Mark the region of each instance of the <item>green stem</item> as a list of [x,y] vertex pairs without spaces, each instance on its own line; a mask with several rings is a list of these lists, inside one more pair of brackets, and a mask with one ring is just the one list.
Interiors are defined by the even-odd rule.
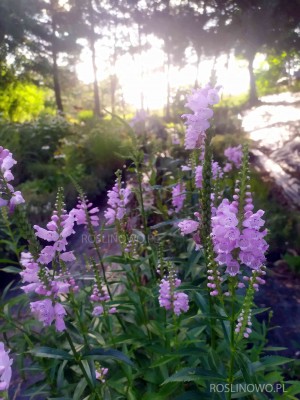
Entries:
[[149,234],[147,220],[146,215],[143,198],[142,184],[142,180],[141,173],[139,168],[139,164],[136,165],[136,170],[138,182],[139,200],[139,202],[141,207],[141,211],[143,224],[145,237],[147,246],[149,245]]
[[86,333],[87,333],[86,328],[81,319],[78,307],[76,302],[75,301],[74,294],[75,293],[71,292],[70,293],[71,304],[77,318],[79,325],[83,338],[86,347],[89,351],[90,347],[88,341],[88,339]]
[[102,400],[102,397],[98,391],[96,387],[94,387],[93,383],[90,379],[82,363],[81,358],[74,345],[71,337],[67,331],[65,331],[65,335],[68,342],[72,351],[75,360],[82,372],[87,382],[87,383],[91,390],[91,393],[95,394],[97,400]]
[[[210,242],[211,224],[211,197],[212,187],[211,183],[212,177],[212,171],[211,167],[212,159],[212,153],[210,144],[211,140],[211,135],[207,134],[205,141],[205,154],[203,166],[203,188],[201,194],[202,218],[202,222],[200,230],[200,234],[202,241],[204,249],[204,254],[206,262],[207,268],[209,267]],[[208,296],[210,315],[211,316],[209,320],[210,322],[211,344],[212,348],[215,348],[215,319],[213,318],[214,310],[213,304],[214,302],[210,294],[211,289],[207,287],[208,292]]]
[[235,292],[235,278],[231,277],[233,278],[230,278],[231,282],[231,306],[230,327],[230,353],[229,374],[228,378],[229,388],[229,392],[228,396],[229,400],[231,400],[232,396],[232,386],[234,379],[234,365],[236,346],[234,332],[235,334],[235,303],[236,299]]
[[210,294],[210,288],[208,288],[208,289],[209,309],[211,317],[210,318],[210,328],[211,342],[211,346],[213,349],[216,347],[216,343],[215,326],[215,320],[213,317],[214,311],[213,304],[213,300]]
[[174,314],[174,311],[173,313],[173,317],[174,333],[174,346],[177,352],[178,348],[178,344],[179,345],[178,341],[178,337],[179,325],[179,317]]
[[104,317],[107,327],[109,333],[109,337],[111,338],[113,345],[114,348],[116,348],[115,336],[111,327],[111,321],[110,316],[107,311],[106,309],[104,312]]
[[[112,300],[112,296],[109,285],[107,280],[105,268],[101,252],[98,245],[96,238],[96,233],[94,227],[93,227],[91,218],[87,208],[85,207],[84,209],[87,222],[87,224],[88,232],[92,239],[92,241],[98,257],[102,272],[104,281],[106,286],[111,300]],[[84,193],[80,187],[77,183],[74,178],[71,177],[71,179],[79,193],[81,202],[84,204],[88,204],[87,203]]]
[[7,210],[4,206],[1,211],[2,211],[2,214],[3,218],[7,231],[8,235],[10,238],[13,245],[14,252],[18,260],[19,263],[20,261],[20,254],[21,250],[19,249],[18,248],[18,242],[15,238],[14,234],[11,228],[11,225],[9,221],[7,213]]
[[149,320],[147,310],[145,306],[144,296],[141,294],[140,287],[140,283],[137,275],[133,265],[131,265],[131,270],[133,278],[133,282],[135,285],[137,289],[137,293],[139,297],[143,314],[144,323],[146,328],[149,340],[151,341],[152,337],[151,333],[148,328],[147,324]]
[[[143,229],[147,248],[149,248],[150,244],[149,237],[149,231],[146,213],[144,205],[143,193],[142,184],[142,176],[140,168],[140,163],[139,159],[135,156],[134,161],[136,167],[135,170],[137,175],[138,187],[138,200],[141,210],[142,221],[143,225]],[[151,275],[153,279],[155,279],[156,273],[155,261],[153,259],[153,254],[152,251],[150,255],[149,253],[149,263]]]
[[[27,336],[30,341],[29,337],[28,332],[18,325],[14,320],[7,318],[7,316],[3,313],[1,313],[1,318],[5,319],[6,321],[12,325],[21,332],[27,335]],[[32,331],[31,330],[30,335],[31,335],[36,339],[34,340],[38,340],[38,335],[36,336],[34,335]],[[31,343],[33,346],[32,342]]]
[[[105,268],[103,261],[103,260],[99,247],[97,243],[95,232],[90,222],[92,221],[88,220],[88,229],[89,233],[92,238],[94,247],[96,251],[98,257],[102,272],[104,281],[106,286],[111,300],[113,299],[112,296],[106,275]],[[89,215],[88,218],[90,218]]]

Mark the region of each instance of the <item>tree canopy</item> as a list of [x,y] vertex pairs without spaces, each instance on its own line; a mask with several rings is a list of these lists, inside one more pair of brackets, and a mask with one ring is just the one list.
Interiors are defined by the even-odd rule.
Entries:
[[[111,106],[114,112],[116,101],[116,90],[118,86],[118,79],[114,71],[118,58],[126,53],[138,55],[151,46],[147,36],[154,35],[162,41],[165,58],[166,81],[169,82],[170,67],[176,64],[180,69],[187,61],[187,49],[192,49],[196,57],[196,66],[206,57],[215,58],[222,54],[228,54],[232,51],[248,60],[250,81],[250,102],[256,102],[257,95],[253,65],[256,54],[260,52],[279,55],[284,52],[296,58],[300,47],[299,1],[269,0],[208,0],[202,1],[186,0],[182,1],[168,0],[125,0],[121,2],[109,0],[1,0],[0,13],[1,90],[11,90],[11,81],[21,79],[27,84],[32,83],[38,86],[53,89],[55,96],[56,107],[60,114],[64,111],[62,82],[72,81],[65,76],[75,74],[75,66],[85,42],[90,52],[93,75],[94,114],[100,118],[102,108],[99,84],[99,71],[104,67],[97,62],[98,42],[105,38],[109,39],[111,72],[110,74]],[[166,102],[168,115],[171,90],[169,83]],[[141,63],[140,80],[143,80],[143,66]],[[198,86],[198,72],[195,78],[195,86]],[[141,89],[141,106],[143,109],[143,95]]]

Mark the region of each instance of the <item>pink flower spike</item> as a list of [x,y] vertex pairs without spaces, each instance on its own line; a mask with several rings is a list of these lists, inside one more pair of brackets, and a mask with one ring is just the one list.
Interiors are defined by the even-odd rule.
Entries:
[[8,389],[9,387],[12,375],[12,371],[11,367],[13,360],[9,358],[9,351],[5,351],[4,345],[1,341],[0,344],[0,390],[3,391]]
[[173,187],[172,192],[172,204],[175,209],[175,213],[176,211],[178,213],[183,207],[186,196],[185,184],[183,183],[179,183]]
[[44,326],[50,326],[54,319],[55,318],[53,304],[52,306],[52,301],[49,299],[33,302],[30,303],[30,307],[32,312],[37,318],[40,322],[42,322]]
[[93,311],[92,314],[92,315],[96,317],[102,315],[104,311],[104,310],[103,306],[99,305],[100,306],[96,306]]
[[73,251],[68,251],[70,252],[61,253],[59,256],[59,258],[63,261],[68,262],[75,261],[76,259],[76,258],[73,253]]
[[64,307],[60,303],[56,303],[54,307],[55,319],[55,326],[57,331],[60,332],[64,331],[66,328],[64,320],[64,316],[66,315],[66,311]]
[[40,238],[49,242],[56,241],[59,239],[59,234],[55,231],[49,231],[45,229],[38,226],[39,225],[35,225],[33,226],[36,231],[35,235]]
[[194,232],[197,231],[197,230],[199,226],[199,222],[191,220],[186,220],[179,222],[178,226],[180,229],[182,237],[183,236]]

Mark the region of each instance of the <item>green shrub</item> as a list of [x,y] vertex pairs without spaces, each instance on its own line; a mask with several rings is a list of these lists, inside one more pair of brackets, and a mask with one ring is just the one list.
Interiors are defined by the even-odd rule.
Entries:
[[120,152],[126,138],[126,131],[123,124],[116,119],[98,120],[92,119],[80,124],[72,124],[62,117],[46,115],[34,121],[21,124],[1,121],[0,126],[0,142],[2,146],[10,149],[18,160],[15,170],[16,181],[28,200],[30,216],[35,220],[46,217],[48,212],[42,205],[46,203],[53,204],[58,186],[64,186],[67,203],[71,206],[75,203],[77,197],[70,179],[70,174],[79,182],[92,199],[99,196],[113,175],[114,171],[122,166],[123,159],[116,153]]

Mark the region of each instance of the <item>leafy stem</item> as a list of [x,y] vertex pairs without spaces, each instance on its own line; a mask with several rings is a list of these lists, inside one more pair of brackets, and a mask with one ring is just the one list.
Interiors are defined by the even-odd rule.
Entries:
[[102,400],[102,397],[97,389],[94,385],[87,373],[82,362],[80,354],[77,351],[73,343],[72,339],[70,335],[66,330],[65,332],[65,336],[69,344],[73,354],[75,360],[82,372],[92,393],[95,394],[97,400]]
[[229,373],[228,378],[229,388],[229,392],[228,396],[229,400],[231,400],[232,392],[232,386],[234,379],[234,365],[236,348],[235,333],[235,313],[236,291],[236,278],[234,277],[230,277],[230,284],[231,304],[230,327],[230,350]]

